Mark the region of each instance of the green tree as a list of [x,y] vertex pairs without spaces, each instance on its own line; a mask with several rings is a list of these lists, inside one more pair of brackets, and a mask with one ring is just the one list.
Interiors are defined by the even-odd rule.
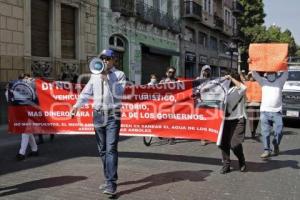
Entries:
[[290,56],[294,56],[297,50],[297,46],[291,32],[288,29],[282,32],[280,27],[273,25],[269,27],[266,32],[266,40],[263,42],[284,43],[288,43],[289,45],[289,54]]
[[297,46],[291,32],[288,29],[282,32],[280,27],[274,25],[267,28],[263,26],[265,14],[263,9],[264,7],[263,0],[240,0],[240,2],[243,6],[244,10],[243,14],[238,17],[238,24],[240,28],[242,33],[243,41],[240,45],[241,59],[242,60],[241,67],[245,69],[246,67],[247,69],[248,50],[250,43],[289,43],[289,55],[295,57],[296,51],[300,57],[300,50]]
[[297,50],[295,54],[295,56],[300,57],[300,46],[298,44],[297,46]]
[[240,29],[242,33],[243,42],[239,44],[240,48],[242,63],[241,62],[242,68],[247,68],[248,50],[249,44],[253,42],[261,42],[266,40],[266,34],[265,36],[266,28],[262,26],[264,22],[264,17],[265,17],[263,0],[239,0],[244,9],[244,12],[237,18],[238,26]]

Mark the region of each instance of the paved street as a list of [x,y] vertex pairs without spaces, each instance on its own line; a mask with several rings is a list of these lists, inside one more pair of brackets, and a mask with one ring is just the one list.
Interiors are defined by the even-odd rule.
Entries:
[[[149,147],[144,146],[141,138],[123,138],[120,143],[119,178],[118,199],[131,200],[150,200],[154,199],[165,200],[211,200],[215,199],[230,200],[251,200],[255,199],[262,200],[298,200],[300,195],[300,163],[300,132],[297,123],[290,123],[284,130],[285,135],[281,147],[282,154],[267,161],[263,161],[259,158],[262,146],[260,142],[249,139],[245,141],[244,149],[249,169],[247,173],[242,173],[237,170],[238,165],[235,158],[233,162],[233,172],[225,175],[220,175],[219,170],[221,166],[220,152],[214,144],[202,147],[198,141],[191,141],[179,140],[174,146],[158,142]],[[14,199],[27,200],[41,199],[49,200],[72,199],[108,199],[98,189],[99,184],[103,182],[99,159],[97,155],[95,139],[91,136],[57,136],[53,142],[48,142],[48,137],[44,138],[47,142],[39,146],[41,155],[34,158],[29,158],[21,162],[14,161],[18,149],[20,136],[6,134],[6,126],[1,126],[0,131],[0,199]]]

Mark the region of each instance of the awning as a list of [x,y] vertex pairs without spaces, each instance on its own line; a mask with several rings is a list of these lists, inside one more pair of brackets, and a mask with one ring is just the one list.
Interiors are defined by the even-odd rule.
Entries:
[[158,54],[170,56],[180,56],[180,52],[174,50],[168,49],[163,48],[150,45],[142,43],[141,42],[141,46],[146,49],[149,53]]

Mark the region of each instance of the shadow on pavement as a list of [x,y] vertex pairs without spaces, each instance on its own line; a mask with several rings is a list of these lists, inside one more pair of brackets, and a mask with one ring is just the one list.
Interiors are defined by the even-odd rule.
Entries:
[[145,184],[131,189],[121,191],[117,194],[117,198],[123,195],[132,193],[138,191],[149,189],[149,188],[163,185],[182,181],[187,181],[196,182],[205,181],[205,178],[209,176],[212,171],[211,170],[207,170],[191,171],[186,170],[184,171],[176,171],[157,174],[151,175],[139,180],[124,182],[118,184],[119,186],[126,185],[142,184],[144,183]]
[[293,149],[285,151],[284,151],[279,154],[281,155],[300,155],[300,149]]
[[[1,188],[0,189],[0,198],[1,197],[7,196],[15,194],[20,193],[31,191],[43,188],[49,188],[69,184],[87,179],[87,177],[83,176],[62,176],[58,177],[54,177],[37,180],[32,181],[23,183],[17,185]],[[10,191],[7,191],[4,190],[8,190]],[[6,192],[1,192],[2,191],[4,191]]]
[[[147,159],[154,160],[163,160],[167,161],[186,162],[203,164],[214,165],[222,165],[221,160],[221,159],[214,158],[202,157],[179,155],[170,154],[150,153],[128,152],[121,152],[119,153],[120,157],[133,158]],[[272,156],[270,159],[265,161],[259,162],[255,162],[247,161],[247,157],[246,160],[247,167],[249,172],[263,172],[270,171],[283,168],[287,168],[287,167],[295,169],[300,169],[298,161],[292,160],[272,160]],[[237,161],[232,161],[232,166],[236,166],[238,169],[238,165]]]
[[[0,161],[0,176],[6,174],[28,169],[38,168],[39,167],[57,162],[73,158],[86,157],[95,157],[100,159],[98,154],[95,136],[93,135],[60,135],[54,138],[56,139],[52,142],[48,142],[38,146],[40,155],[37,157],[28,157],[23,161],[16,161],[16,155],[19,149],[20,143],[3,147],[0,146],[0,155],[2,155]],[[127,140],[130,137],[120,137],[120,142]],[[27,150],[31,149],[28,146]]]

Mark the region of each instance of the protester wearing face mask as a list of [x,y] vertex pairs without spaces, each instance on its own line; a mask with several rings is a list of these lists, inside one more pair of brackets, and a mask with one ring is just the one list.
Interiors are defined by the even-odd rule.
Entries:
[[279,147],[282,137],[283,122],[282,121],[282,91],[284,84],[288,77],[288,71],[282,72],[268,72],[264,73],[264,77],[261,77],[257,72],[253,71],[252,74],[254,79],[261,85],[262,89],[262,98],[260,110],[261,114],[260,115],[261,129],[264,147],[264,151],[260,158],[264,159],[270,157],[272,150],[270,146],[270,136],[272,125],[274,132],[274,138],[272,141],[274,148],[273,152],[273,156],[277,156],[279,153]]
[[[165,83],[174,82],[178,81],[178,80],[175,75],[176,75],[176,68],[172,66],[171,66],[167,68],[166,73],[166,77],[161,80],[160,83],[161,84]],[[169,144],[172,145],[176,144],[175,143],[175,139],[174,138],[170,138],[169,140]]]
[[[207,81],[211,80],[211,67],[208,65],[204,65],[201,70],[200,75],[201,76],[196,77],[196,80],[205,79],[207,79]],[[200,141],[202,146],[204,146],[210,143],[208,140],[202,140]],[[207,82],[202,83],[204,84]]]
[[155,74],[151,74],[150,77],[150,82],[146,85],[154,85],[158,83],[157,78]]

